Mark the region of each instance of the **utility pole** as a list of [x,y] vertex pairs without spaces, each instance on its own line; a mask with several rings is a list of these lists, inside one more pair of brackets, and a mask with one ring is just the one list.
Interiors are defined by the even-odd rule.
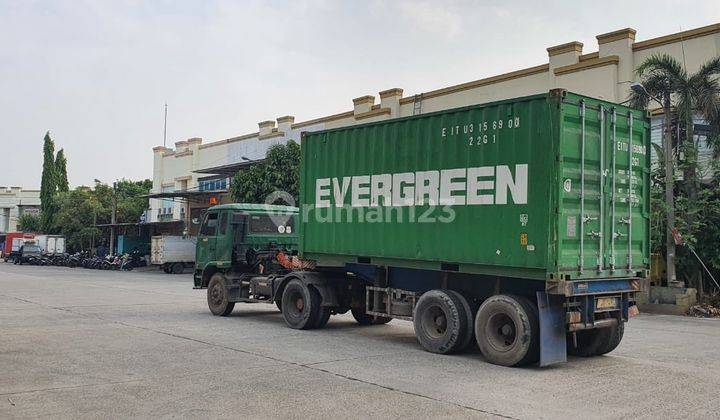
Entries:
[[675,264],[676,248],[673,233],[675,226],[674,185],[674,173],[671,118],[671,103],[670,94],[667,90],[663,96],[664,126],[664,148],[665,180],[665,195],[667,211],[666,218],[666,270],[668,286],[675,287],[682,287],[683,283],[677,281]]
[[117,204],[116,189],[117,183],[113,182],[112,208],[111,216],[110,237],[109,251],[110,255],[114,254],[115,231]]

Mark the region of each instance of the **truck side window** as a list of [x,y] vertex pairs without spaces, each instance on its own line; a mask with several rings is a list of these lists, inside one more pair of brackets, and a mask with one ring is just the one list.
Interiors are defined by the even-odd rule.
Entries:
[[225,235],[227,227],[228,217],[228,212],[226,211],[221,213],[219,221],[219,235]]
[[218,220],[218,213],[208,213],[202,226],[200,234],[206,236],[215,236],[217,228]]
[[293,229],[293,219],[291,215],[284,216],[280,215],[276,215],[274,221],[271,216],[265,215],[252,215],[250,221],[250,230],[252,233],[265,234],[292,233]]

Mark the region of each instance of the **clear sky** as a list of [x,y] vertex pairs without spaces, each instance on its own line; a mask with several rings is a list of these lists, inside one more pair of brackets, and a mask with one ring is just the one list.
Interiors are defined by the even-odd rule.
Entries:
[[152,177],[152,147],[162,144],[164,102],[169,104],[168,143],[198,136],[207,142],[257,131],[257,122],[288,114],[300,121],[352,109],[352,98],[394,87],[404,88],[405,96],[547,62],[546,47],[575,40],[585,43],[584,52],[597,51],[595,35],[626,27],[637,29],[637,41],[720,22],[719,0],[684,2],[657,0],[648,2],[618,1],[342,1],[338,0],[254,1],[169,1],[74,0],[62,1],[0,0],[0,185],[16,185],[32,188],[40,185],[43,134],[49,129],[57,147],[66,149],[70,185],[91,184],[94,177],[106,182],[121,178],[139,179]]

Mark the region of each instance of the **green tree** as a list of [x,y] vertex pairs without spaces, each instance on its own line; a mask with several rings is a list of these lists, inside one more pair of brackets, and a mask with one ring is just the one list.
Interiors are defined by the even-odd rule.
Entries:
[[64,149],[60,149],[57,153],[54,164],[57,177],[56,184],[57,182],[57,191],[61,192],[65,192],[69,191],[69,187],[67,173],[67,161],[64,153]]
[[39,232],[41,229],[41,219],[39,215],[29,213],[25,213],[20,215],[17,222],[18,230],[24,232]]
[[149,200],[146,196],[150,191],[152,187],[152,180],[133,181],[122,179],[116,183],[117,209],[117,223],[135,223],[139,221],[141,215],[149,206]]
[[54,214],[56,210],[54,202],[55,195],[57,188],[57,178],[55,168],[55,162],[54,143],[48,131],[44,137],[43,152],[43,164],[40,195],[41,203],[42,231],[48,232],[52,229]]
[[[111,219],[113,190],[111,186],[98,182],[92,188],[81,186],[71,191],[58,193],[56,198],[57,208],[55,219],[54,231],[66,236],[69,250],[89,249],[94,237],[96,245],[102,238],[106,239],[108,232],[95,227],[96,224],[109,224]],[[138,222],[142,213],[148,206],[148,200],[146,196],[152,187],[152,180],[134,181],[123,179],[116,182],[117,212],[117,222],[122,223],[128,222],[133,223]]]
[[[717,224],[712,223],[719,218],[718,195],[713,193],[717,187],[717,179],[709,185],[700,183],[698,163],[698,141],[694,135],[694,117],[699,116],[710,124],[712,134],[707,140],[708,145],[713,148],[716,156],[720,155],[720,143],[717,138],[720,131],[720,86],[717,81],[720,74],[720,57],[708,61],[693,74],[688,74],[682,63],[668,55],[653,55],[644,61],[636,70],[646,90],[651,96],[663,98],[671,113],[666,120],[674,120],[676,125],[671,129],[672,137],[670,144],[672,152],[669,156],[669,171],[665,171],[664,166],[653,171],[652,176],[651,197],[652,243],[655,251],[662,251],[663,233],[667,231],[667,220],[674,219],[673,215],[678,215],[676,226],[688,243],[696,247],[700,255],[712,256],[714,251],[720,248]],[[681,248],[677,253],[678,278],[701,288],[703,272],[693,255]],[[631,98],[633,106],[647,108],[650,98],[645,92],[635,92]],[[674,204],[664,197],[662,185],[668,181],[667,191],[672,192]],[[681,180],[674,179],[675,159],[683,175]],[[666,153],[662,152],[660,162],[664,162]],[[668,247],[675,245],[668,241]],[[716,233],[708,237],[709,232]]]
[[[709,123],[716,133],[720,130],[720,85],[717,80],[720,75],[720,57],[715,58],[702,65],[695,74],[689,74],[678,60],[666,54],[650,56],[636,69],[636,73],[641,77],[642,83],[650,94],[656,97],[670,96],[678,124],[683,128],[684,137],[676,140],[684,158],[678,163],[683,172],[683,187],[689,198],[696,198],[698,186],[698,145],[694,137],[694,117],[699,116]],[[643,93],[634,93],[631,99],[636,107],[647,108],[650,98]],[[709,147],[718,147],[710,136]]]
[[265,160],[237,173],[232,180],[231,195],[235,201],[249,203],[264,203],[266,199],[271,193],[278,191],[289,193],[297,204],[299,196],[300,164],[300,147],[295,141],[290,141],[284,144],[277,144],[270,147],[267,152]]
[[109,212],[95,196],[95,191],[85,187],[79,187],[74,190],[59,194],[57,198],[58,210],[55,218],[56,230],[65,236],[67,245],[69,251],[76,251],[90,248],[93,238],[99,238],[102,232],[94,226],[94,222],[104,223],[103,216],[109,218]]

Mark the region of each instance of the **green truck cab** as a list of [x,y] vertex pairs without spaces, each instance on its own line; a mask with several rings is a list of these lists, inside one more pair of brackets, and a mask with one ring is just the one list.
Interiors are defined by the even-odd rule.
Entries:
[[[257,204],[225,204],[212,207],[204,214],[197,241],[194,280],[194,288],[206,288],[215,273],[264,273],[271,269],[268,265],[275,264],[277,254],[293,255],[297,253],[298,235],[296,229],[297,208],[288,206]],[[272,267],[275,271],[278,267]]]

